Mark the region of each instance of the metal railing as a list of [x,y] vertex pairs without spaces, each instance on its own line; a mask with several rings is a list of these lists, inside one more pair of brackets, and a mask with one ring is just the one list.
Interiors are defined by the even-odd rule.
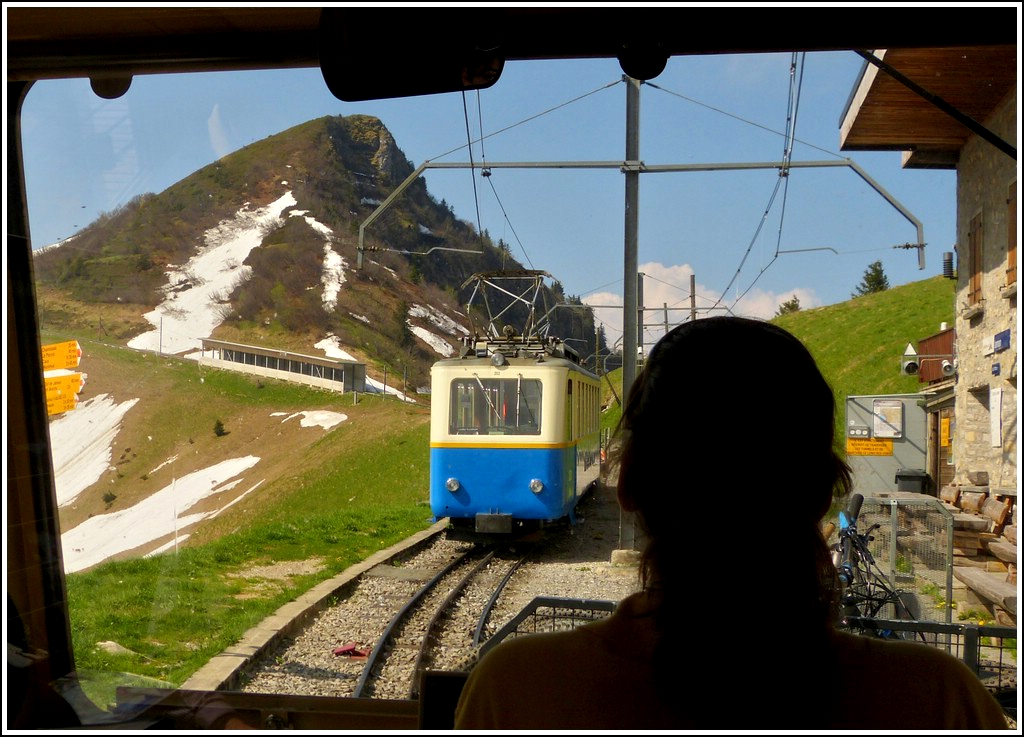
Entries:
[[863,624],[865,630],[884,630],[903,635],[907,641],[917,642],[944,650],[965,663],[991,691],[999,691],[1016,688],[1017,660],[1017,631],[1016,627],[971,624],[967,623],[939,623],[935,622],[849,617],[848,621],[851,631],[859,631]]
[[[941,649],[965,663],[1003,704],[1008,716],[1016,721],[1017,631],[1015,627],[927,621],[851,618],[848,623],[855,632],[861,624],[872,630],[883,629],[908,635],[905,639]],[[480,656],[505,639],[533,633],[571,630],[578,626],[605,618],[615,609],[616,601],[547,597],[536,597],[480,647]]]
[[525,634],[571,630],[580,625],[607,617],[614,609],[617,603],[613,601],[564,598],[543,596],[534,598],[514,617],[504,625],[480,647],[480,656],[505,639]]

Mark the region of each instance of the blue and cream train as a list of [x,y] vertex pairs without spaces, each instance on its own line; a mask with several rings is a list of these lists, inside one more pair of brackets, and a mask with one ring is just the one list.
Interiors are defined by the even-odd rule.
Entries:
[[435,362],[431,374],[432,403],[430,441],[430,504],[435,519],[449,518],[451,533],[510,534],[528,533],[546,524],[566,519],[575,524],[575,506],[600,476],[600,383],[598,377],[580,365],[577,354],[555,338],[529,344],[512,341],[480,341],[463,357]]

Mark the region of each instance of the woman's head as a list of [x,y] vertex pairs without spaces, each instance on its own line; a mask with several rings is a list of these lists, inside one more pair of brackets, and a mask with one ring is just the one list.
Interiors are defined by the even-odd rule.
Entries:
[[644,573],[648,580],[665,578],[671,560],[683,560],[715,547],[716,560],[742,566],[742,550],[730,561],[722,531],[774,529],[773,539],[786,538],[775,549],[784,556],[821,557],[823,545],[817,526],[834,497],[849,491],[849,469],[835,451],[835,401],[830,388],[807,349],[794,336],[769,322],[735,317],[715,317],[684,323],[656,343],[629,392],[618,431],[620,443],[619,498],[626,511],[634,511],[648,539]]
[[[618,430],[620,445],[618,495],[623,508],[634,513],[646,540],[640,572],[661,637],[653,665],[668,684],[682,661],[701,662],[709,685],[729,677],[734,647],[721,638],[703,636],[708,627],[707,604],[712,607],[719,632],[743,632],[757,606],[786,609],[802,637],[769,639],[757,646],[767,672],[789,658],[804,659],[827,669],[826,638],[836,614],[837,582],[829,551],[818,526],[833,497],[849,491],[850,470],[834,450],[835,401],[831,390],[806,348],[789,333],[767,322],[733,317],[717,317],[688,322],[674,329],[655,345],[630,389]],[[792,684],[772,674],[760,687],[750,719],[784,715]],[[702,709],[703,697],[695,694],[689,706],[713,723],[718,711]],[[823,710],[828,706],[826,688],[813,699]],[[814,724],[813,709],[803,716]]]
[[807,349],[791,334],[768,322],[738,317],[716,317],[688,322],[672,330],[655,345],[630,391],[619,427],[624,466],[619,480],[625,506],[640,511],[657,501],[658,487],[675,479],[734,489],[738,481],[754,486],[739,491],[745,501],[755,501],[759,489],[790,490],[780,502],[816,522],[827,512],[834,490],[847,491],[849,471],[834,450],[835,402],[830,388]]

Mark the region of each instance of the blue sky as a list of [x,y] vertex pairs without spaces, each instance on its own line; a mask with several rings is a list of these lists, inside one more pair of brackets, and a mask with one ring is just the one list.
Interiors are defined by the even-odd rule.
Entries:
[[[892,286],[941,274],[942,254],[955,246],[955,171],[902,170],[899,152],[840,153],[839,121],[864,61],[853,52],[802,53],[673,57],[662,74],[640,88],[640,157],[647,165],[779,162],[786,152],[788,122],[793,124],[792,171],[781,179],[776,169],[642,174],[639,187],[639,260],[647,309],[669,307],[669,322],[683,319],[690,305],[689,278],[694,273],[698,306],[769,317],[781,302],[796,295],[804,308],[848,300],[870,263],[879,259]],[[475,162],[620,161],[625,157],[626,89],[617,60],[508,61],[497,84],[479,92],[354,103],[340,102],[329,93],[317,69],[137,76],[125,96],[108,102],[93,95],[86,80],[43,81],[27,94],[22,119],[31,234],[35,248],[55,242],[142,192],[159,192],[230,151],[320,116],[362,113],[380,117],[410,161],[469,162],[467,140],[487,136],[471,150]],[[451,204],[457,216],[510,243],[513,255],[529,268],[544,269],[561,281],[567,293],[597,305],[622,304],[625,180],[619,170],[495,169],[485,178],[466,169],[427,170],[430,194]],[[848,167],[799,168],[799,162],[844,160],[850,158],[923,224],[927,267],[920,271],[916,251],[893,247],[917,240],[915,226]],[[612,343],[620,334],[621,319],[611,311],[599,311]],[[648,323],[665,317],[650,311]]]

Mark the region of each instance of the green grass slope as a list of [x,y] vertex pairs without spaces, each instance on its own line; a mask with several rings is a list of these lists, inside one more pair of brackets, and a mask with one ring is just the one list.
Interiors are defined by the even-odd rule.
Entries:
[[914,343],[938,332],[942,321],[952,325],[954,318],[954,283],[940,276],[856,298],[830,306],[802,311],[775,318],[773,322],[791,332],[807,346],[833,389],[837,403],[837,431],[842,439],[845,422],[845,398],[852,395],[907,394],[921,391],[922,385],[916,376],[904,376],[900,370],[902,356],[908,342]]
[[[942,277],[933,277],[825,307],[803,310],[775,318],[771,321],[791,332],[807,346],[833,390],[837,405],[837,431],[839,439],[844,437],[846,396],[860,395],[917,393],[922,387],[918,378],[901,374],[901,358],[908,342],[914,343],[938,332],[942,321],[952,325],[954,318],[954,283]],[[602,427],[613,429],[621,414],[616,397],[622,398],[620,369],[608,374],[605,385]]]

